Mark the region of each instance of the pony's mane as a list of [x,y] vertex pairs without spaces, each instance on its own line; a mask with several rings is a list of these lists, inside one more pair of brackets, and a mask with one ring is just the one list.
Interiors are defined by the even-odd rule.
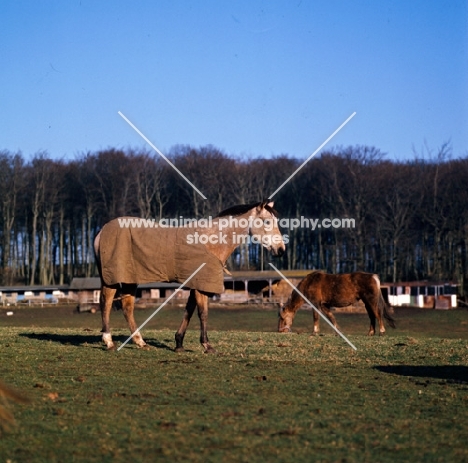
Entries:
[[268,201],[262,201],[262,202],[233,206],[222,211],[216,216],[218,217],[233,216],[237,216],[242,215],[251,210],[257,207],[262,206],[269,212],[276,217],[278,217],[278,214],[276,210],[268,205]]

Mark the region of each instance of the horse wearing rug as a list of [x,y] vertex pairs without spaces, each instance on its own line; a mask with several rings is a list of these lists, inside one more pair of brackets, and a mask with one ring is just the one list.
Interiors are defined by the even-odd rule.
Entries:
[[[194,226],[162,228],[156,226],[144,228],[141,219],[128,217],[115,219],[106,224],[95,238],[94,246],[101,282],[100,304],[102,319],[102,338],[108,349],[115,349],[109,326],[109,321],[112,304],[117,294],[121,300],[123,311],[130,330],[133,335],[132,340],[139,348],[147,346],[140,333],[134,319],[134,306],[136,289],[138,284],[154,282],[178,282],[191,289],[183,320],[175,336],[176,342],[176,351],[183,351],[183,341],[187,327],[197,306],[200,323],[200,341],[207,353],[213,351],[207,336],[208,301],[209,295],[224,292],[224,278],[225,264],[228,258],[239,244],[246,242],[250,235],[252,241],[261,244],[275,255],[281,256],[286,249],[277,221],[277,214],[273,207],[273,202],[264,201],[260,203],[235,206],[222,212],[214,220],[205,219],[205,226],[201,227],[201,220]],[[205,264],[187,283],[185,282],[201,265]]]
[[[330,311],[331,307],[347,307],[362,299],[370,319],[370,327],[368,335],[375,335],[376,319],[379,325],[379,335],[385,334],[384,317],[391,327],[395,328],[394,320],[390,315],[380,289],[380,281],[377,275],[363,272],[356,272],[348,274],[329,274],[319,271],[314,271],[308,275],[297,285],[297,289],[319,310],[328,318],[333,325],[337,327],[336,319]],[[280,309],[278,331],[283,332],[290,331],[296,313],[300,306],[306,302],[300,294],[294,290],[285,306]],[[314,323],[313,336],[319,333],[319,314],[313,309]]]

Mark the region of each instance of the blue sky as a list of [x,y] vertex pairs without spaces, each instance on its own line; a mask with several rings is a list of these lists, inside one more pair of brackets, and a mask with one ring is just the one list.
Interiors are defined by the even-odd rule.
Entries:
[[354,111],[358,113],[325,148],[352,145],[374,145],[394,160],[413,158],[413,149],[422,154],[424,145],[435,151],[445,142],[451,141],[454,157],[468,154],[468,1],[400,0],[363,1],[359,0],[279,1],[235,0],[165,1],[104,1],[100,0],[44,1],[1,0],[2,27],[0,31],[0,150],[20,151],[27,157],[43,149],[55,158],[72,159],[83,151],[116,147],[120,148],[148,146],[118,114],[120,110],[163,152],[180,143],[196,147],[211,144],[229,154],[262,157],[284,154],[304,160]]

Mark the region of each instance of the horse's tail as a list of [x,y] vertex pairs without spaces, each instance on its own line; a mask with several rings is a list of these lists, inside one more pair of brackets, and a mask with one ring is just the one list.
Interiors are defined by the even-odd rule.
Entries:
[[378,303],[380,312],[384,317],[392,328],[396,328],[395,321],[389,312],[389,307],[385,300],[384,299],[381,291],[380,289],[379,301]]
[[96,264],[101,281],[103,281],[102,278],[102,265],[100,255],[100,245],[101,231],[99,231],[97,235],[95,237],[93,245],[94,252]]

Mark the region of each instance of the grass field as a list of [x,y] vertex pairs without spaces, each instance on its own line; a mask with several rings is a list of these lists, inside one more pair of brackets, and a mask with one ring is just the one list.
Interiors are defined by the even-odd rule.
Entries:
[[[366,338],[368,323],[366,315],[337,314],[338,323],[357,348],[357,353],[322,325],[324,336],[310,337],[312,314],[300,310],[293,327],[297,334],[275,334],[276,314],[272,310],[250,309],[211,310],[209,338],[218,351],[217,355],[205,355],[199,345],[196,318],[186,337],[186,354],[174,354],[174,334],[182,315],[182,309],[162,310],[142,332],[151,347],[147,352],[128,345],[119,352],[106,352],[100,343],[98,314],[75,314],[71,308],[17,309],[11,318],[0,310],[0,379],[26,394],[33,401],[28,405],[10,404],[18,425],[0,435],[0,462],[221,462],[420,462],[468,462],[468,311],[396,310],[397,330],[389,330],[386,337]],[[111,315],[115,338],[122,343],[128,335],[122,314],[115,312]],[[141,310],[137,314],[139,324],[153,312]]]

